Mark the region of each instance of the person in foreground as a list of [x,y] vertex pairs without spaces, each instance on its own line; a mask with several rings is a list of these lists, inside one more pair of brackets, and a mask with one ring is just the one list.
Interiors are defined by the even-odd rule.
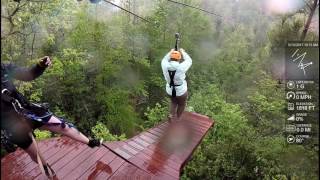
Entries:
[[166,92],[170,97],[171,101],[169,117],[169,122],[172,122],[175,117],[179,121],[184,110],[186,105],[186,101],[188,96],[186,77],[186,73],[192,64],[192,60],[190,56],[186,53],[184,49],[181,48],[179,51],[173,49],[168,53],[165,56],[162,60],[161,65],[164,77],[166,81]]
[[33,130],[37,129],[46,130],[68,136],[69,137],[85,144],[92,148],[101,145],[102,140],[90,139],[81,133],[71,124],[62,119],[57,117],[51,113],[46,105],[42,104],[31,103],[20,93],[18,91],[13,83],[13,79],[24,81],[32,81],[41,75],[47,67],[51,66],[52,63],[48,55],[39,61],[39,63],[30,68],[24,68],[18,67],[12,64],[5,64],[1,63],[1,81],[2,79],[1,88],[1,143],[7,144],[6,149],[10,152],[14,151],[14,144],[26,151],[30,155],[31,159],[39,164],[41,171],[49,177],[54,175],[54,172],[45,160],[40,154],[38,147],[33,135]]

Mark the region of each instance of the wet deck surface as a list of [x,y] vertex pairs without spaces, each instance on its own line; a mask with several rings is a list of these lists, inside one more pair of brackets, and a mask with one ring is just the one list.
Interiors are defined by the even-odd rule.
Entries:
[[[155,127],[145,131],[125,141],[109,142],[105,142],[103,147],[90,148],[86,145],[77,142],[66,137],[55,138],[39,141],[38,145],[43,156],[55,171],[57,175],[55,179],[64,179],[68,180],[75,179],[112,179],[116,180],[131,179],[159,179],[168,180],[179,179],[181,170],[186,163],[209,129],[213,125],[213,121],[207,117],[194,113],[187,112],[183,114],[183,123],[176,123],[173,125],[166,122],[160,124]],[[15,152],[8,155],[1,160],[1,179],[7,180],[14,179],[45,179],[36,163],[32,161],[28,155],[19,149]]]

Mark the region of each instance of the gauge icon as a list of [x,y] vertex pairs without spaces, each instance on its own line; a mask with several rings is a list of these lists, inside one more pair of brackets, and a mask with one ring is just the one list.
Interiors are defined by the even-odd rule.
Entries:
[[289,99],[295,99],[295,93],[291,91],[289,91],[288,93],[287,91],[286,98]]

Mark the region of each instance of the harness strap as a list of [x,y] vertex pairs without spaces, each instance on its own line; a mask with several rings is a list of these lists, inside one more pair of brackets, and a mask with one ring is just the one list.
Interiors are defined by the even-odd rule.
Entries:
[[[51,179],[56,175],[54,170],[53,170],[49,164],[46,164],[46,170],[42,162],[40,155],[40,153],[37,142],[36,141],[32,132],[31,133],[30,131],[29,136],[31,136],[32,140],[36,147],[37,159],[38,164],[40,169],[42,173],[42,174]],[[50,169],[50,173],[49,171]]]
[[43,175],[47,176],[44,169],[42,161],[40,157],[38,146],[36,141],[35,140],[35,139],[32,133],[30,131],[29,135],[32,139],[32,140],[36,147],[37,161],[40,169]]
[[[20,103],[19,100],[16,99],[11,96],[11,92],[9,90],[5,89],[3,89],[1,93],[1,99],[6,102],[11,103],[17,113],[28,119],[32,120],[39,121],[41,122],[43,118],[46,118],[52,115],[52,114],[49,110],[49,113],[43,116],[41,116],[39,117],[33,114],[26,112],[26,111]],[[62,118],[60,118],[58,119],[62,122],[60,123],[48,123],[44,122],[44,124],[55,126],[59,126],[59,125],[63,128],[65,128],[67,124],[70,128],[75,127],[73,124],[68,122]],[[34,106],[42,107],[41,105],[35,104],[33,103]],[[45,108],[47,109],[46,106]]]
[[15,99],[9,95],[12,93],[7,89],[2,89],[1,94],[1,100],[7,102],[8,103],[12,103]]
[[175,85],[174,82],[174,78],[176,71],[177,70],[172,71],[168,70],[169,75],[170,79],[170,84],[169,84],[171,89],[172,86],[172,97],[176,97],[176,91],[175,87],[178,86],[182,86],[180,85]]

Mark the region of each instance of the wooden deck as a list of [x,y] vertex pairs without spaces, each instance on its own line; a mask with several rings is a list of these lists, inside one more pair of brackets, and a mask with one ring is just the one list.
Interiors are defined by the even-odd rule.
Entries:
[[[65,137],[54,138],[40,141],[38,145],[42,154],[55,171],[57,175],[54,179],[64,179],[68,180],[77,179],[105,179],[120,180],[143,179],[175,180],[179,179],[181,170],[214,122],[205,116],[194,113],[185,112],[183,115],[183,123],[179,123],[173,125],[166,122],[160,124],[155,127],[145,131],[125,141],[109,142],[105,142],[103,146],[94,148],[90,148],[86,145],[80,143]],[[30,179],[45,179],[36,163],[32,161],[28,155],[19,149],[15,152],[8,155],[1,160],[1,179],[5,180]]]

